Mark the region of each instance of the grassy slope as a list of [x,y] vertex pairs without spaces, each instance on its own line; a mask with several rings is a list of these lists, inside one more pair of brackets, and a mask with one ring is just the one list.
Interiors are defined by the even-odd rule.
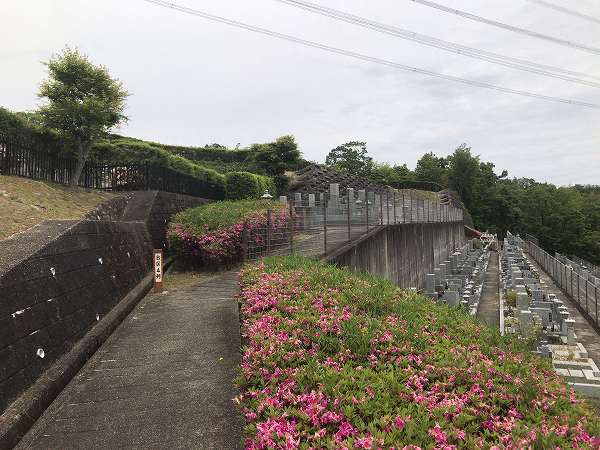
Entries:
[[530,353],[525,342],[509,337],[501,337],[498,331],[476,322],[460,310],[435,304],[431,300],[404,292],[381,278],[360,274],[300,257],[267,258],[261,263],[247,266],[242,275],[243,353],[239,400],[246,416],[246,448],[411,448],[410,443],[425,448],[451,449],[456,448],[600,448],[600,422],[586,403],[577,398],[552,369],[549,362]]
[[24,231],[46,219],[75,219],[80,218],[87,212],[99,204],[113,197],[114,194],[102,191],[78,188],[74,189],[62,185],[16,177],[0,176],[0,236],[0,240],[5,239],[16,233]]
[[208,230],[223,230],[239,222],[247,216],[251,214],[257,214],[265,212],[269,209],[277,210],[285,207],[285,205],[277,201],[266,201],[262,199],[252,199],[248,200],[232,200],[208,203],[192,209],[185,210],[175,215],[170,222],[180,224],[185,228],[190,228],[200,232],[205,232],[204,226]]

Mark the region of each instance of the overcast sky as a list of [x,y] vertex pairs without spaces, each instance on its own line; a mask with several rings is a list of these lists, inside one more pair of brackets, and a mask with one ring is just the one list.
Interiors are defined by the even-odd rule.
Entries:
[[[413,165],[425,151],[445,156],[465,141],[478,156],[517,177],[525,176],[564,185],[576,183],[600,183],[600,110],[553,103],[467,86],[333,54],[214,23],[139,0],[0,0],[2,31],[0,42],[0,105],[13,110],[33,110],[39,102],[35,95],[46,70],[41,62],[67,45],[76,46],[95,62],[106,65],[132,94],[128,101],[129,122],[119,133],[165,143],[199,146],[214,142],[231,146],[270,141],[283,134],[294,134],[306,158],[322,162],[330,149],[349,140],[366,140],[369,153],[378,161]],[[266,28],[412,66],[535,93],[600,103],[600,89],[530,74],[416,44],[323,17],[270,0],[173,0],[173,2]],[[573,70],[600,75],[600,56],[487,26],[404,0],[312,0],[320,4],[449,41]],[[436,0],[442,4],[524,28],[600,48],[600,26],[525,0]],[[596,0],[550,1],[600,18],[600,3]]]

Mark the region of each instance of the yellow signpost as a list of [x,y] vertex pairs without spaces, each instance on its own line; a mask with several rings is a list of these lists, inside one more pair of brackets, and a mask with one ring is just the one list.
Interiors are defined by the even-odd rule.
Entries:
[[158,293],[162,292],[163,286],[163,253],[161,249],[154,249],[153,254],[154,278],[154,292]]

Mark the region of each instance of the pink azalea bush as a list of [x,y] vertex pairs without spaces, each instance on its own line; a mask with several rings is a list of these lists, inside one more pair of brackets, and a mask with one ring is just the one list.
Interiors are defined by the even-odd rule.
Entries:
[[244,345],[239,381],[240,395],[236,398],[246,418],[245,449],[339,448],[344,449],[454,449],[458,448],[513,449],[600,448],[600,422],[587,403],[579,398],[555,373],[548,362],[528,352],[522,344],[472,320],[461,311],[440,306],[427,299],[402,291],[386,281],[300,257],[272,258],[245,268],[242,274],[241,308]]
[[242,244],[244,225],[248,230],[248,237],[253,248],[264,246],[265,234],[267,223],[267,209],[272,211],[270,228],[273,233],[289,227],[289,212],[285,205],[279,202],[260,200],[241,200],[239,201],[226,201],[209,203],[196,208],[189,209],[175,215],[167,230],[167,238],[170,250],[177,256],[195,265],[223,266],[232,264],[241,260],[243,251]]

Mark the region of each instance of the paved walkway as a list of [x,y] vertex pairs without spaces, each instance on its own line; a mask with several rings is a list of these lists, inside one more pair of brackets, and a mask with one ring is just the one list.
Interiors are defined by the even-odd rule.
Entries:
[[240,361],[239,315],[235,296],[238,290],[238,273],[228,272],[201,284],[162,295],[148,294],[93,356],[46,411],[16,448],[57,449],[115,449],[124,448],[157,449],[176,448],[211,449],[235,449],[241,447],[241,434],[244,422],[232,399],[236,394],[233,384]]
[[499,263],[498,265],[499,256],[497,252],[491,252],[488,267],[485,275],[483,287],[478,310],[477,317],[485,323],[498,329],[500,324],[499,305],[499,284],[498,277]]
[[567,307],[571,318],[575,320],[575,332],[578,342],[582,343],[588,352],[590,358],[592,358],[596,364],[600,364],[600,336],[583,316],[576,307],[574,301],[560,290],[550,277],[534,259],[531,255],[528,255],[530,264],[538,270],[541,279],[546,285],[545,291],[556,295]]

